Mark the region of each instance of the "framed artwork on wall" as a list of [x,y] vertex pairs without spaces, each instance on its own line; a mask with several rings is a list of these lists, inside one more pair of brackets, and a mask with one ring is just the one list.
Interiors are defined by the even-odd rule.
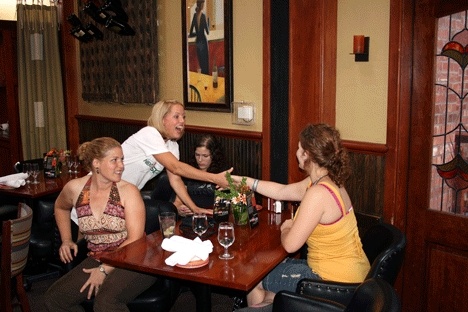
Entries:
[[182,0],[183,76],[184,99],[185,109],[192,110],[230,112],[233,92],[232,81],[232,0]]

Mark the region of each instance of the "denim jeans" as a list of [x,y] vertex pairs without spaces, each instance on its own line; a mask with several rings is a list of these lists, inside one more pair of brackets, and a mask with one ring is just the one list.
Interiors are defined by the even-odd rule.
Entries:
[[276,293],[282,290],[286,290],[294,292],[296,291],[297,284],[300,280],[304,278],[308,278],[321,279],[308,265],[306,259],[287,258],[286,260],[279,264],[263,279],[262,284],[264,289],[272,292]]

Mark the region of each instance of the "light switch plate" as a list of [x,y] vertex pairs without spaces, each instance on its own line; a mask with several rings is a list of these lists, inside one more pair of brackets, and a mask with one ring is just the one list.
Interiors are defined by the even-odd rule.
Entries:
[[253,103],[241,101],[242,102],[233,102],[232,105],[232,124],[247,125],[252,125],[254,124],[255,114],[255,108]]

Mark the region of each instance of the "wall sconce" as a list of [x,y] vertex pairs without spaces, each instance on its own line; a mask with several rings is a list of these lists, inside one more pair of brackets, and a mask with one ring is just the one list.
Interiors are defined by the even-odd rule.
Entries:
[[370,38],[363,35],[355,35],[353,38],[353,53],[351,53],[355,55],[355,62],[368,62],[369,60],[369,44]]

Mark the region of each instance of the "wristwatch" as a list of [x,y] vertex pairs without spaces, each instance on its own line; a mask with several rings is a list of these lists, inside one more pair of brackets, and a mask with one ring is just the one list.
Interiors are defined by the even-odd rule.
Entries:
[[105,270],[105,268],[101,265],[103,264],[99,265],[99,271],[103,273],[107,278],[108,274]]

